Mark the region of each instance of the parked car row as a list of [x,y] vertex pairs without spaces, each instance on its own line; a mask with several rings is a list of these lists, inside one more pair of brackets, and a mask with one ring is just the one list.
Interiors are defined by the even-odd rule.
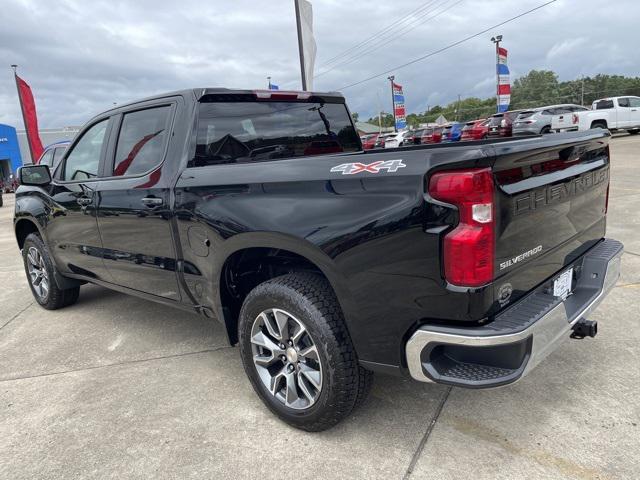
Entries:
[[[442,126],[422,128],[392,133],[366,135],[362,137],[364,149],[383,148],[393,148],[411,145],[465,141],[475,141],[493,138],[546,134],[564,130],[581,130],[593,128],[625,129],[632,133],[640,133],[640,97],[616,97],[609,99],[596,100],[591,109],[575,104],[561,104],[496,113],[486,119],[477,119],[464,123],[452,122]],[[596,115],[595,111],[608,110]],[[633,117],[637,113],[638,118]]]

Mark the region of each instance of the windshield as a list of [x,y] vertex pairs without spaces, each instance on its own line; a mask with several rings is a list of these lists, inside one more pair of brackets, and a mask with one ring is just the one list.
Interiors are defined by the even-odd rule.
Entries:
[[198,125],[196,153],[191,166],[200,166],[225,163],[248,162],[345,152],[360,151],[360,140],[351,122],[345,105],[340,103],[280,102],[254,102],[228,102],[200,103]]

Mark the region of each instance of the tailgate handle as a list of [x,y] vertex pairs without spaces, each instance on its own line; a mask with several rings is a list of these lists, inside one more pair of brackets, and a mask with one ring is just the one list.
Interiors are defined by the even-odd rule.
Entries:
[[160,206],[164,203],[163,202],[162,198],[154,197],[155,196],[151,196],[149,197],[145,197],[141,200],[143,204],[147,207],[153,207]]

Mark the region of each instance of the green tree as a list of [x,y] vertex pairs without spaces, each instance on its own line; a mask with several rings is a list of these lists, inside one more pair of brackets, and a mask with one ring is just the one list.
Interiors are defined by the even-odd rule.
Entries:
[[531,70],[528,74],[517,79],[513,83],[511,94],[511,102],[510,109],[529,108],[557,103],[558,97],[562,96],[559,82],[557,76],[553,71],[543,70]]
[[359,120],[359,114],[356,112],[352,112],[351,115],[354,122],[358,122]]

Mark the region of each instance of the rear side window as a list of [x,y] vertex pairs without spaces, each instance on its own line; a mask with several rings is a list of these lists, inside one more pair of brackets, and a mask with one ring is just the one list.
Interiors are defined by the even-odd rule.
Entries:
[[219,164],[262,161],[295,157],[359,151],[360,142],[344,104],[340,103],[304,102],[240,102],[227,102],[200,103],[195,158],[188,164],[193,167]]
[[124,114],[118,138],[113,176],[136,175],[146,173],[162,162],[168,123],[171,105],[160,106]]
[[630,97],[632,98],[629,98],[630,107],[635,108],[636,108],[640,107],[640,98],[634,97]]
[[629,98],[621,98],[617,100],[620,107],[626,107],[626,108],[630,107]]
[[63,179],[67,181],[81,180],[85,180],[97,177],[99,164],[109,119],[105,119],[92,126],[86,131],[75,145],[67,157],[64,172]]
[[601,100],[597,102],[595,102],[594,107],[595,110],[607,109],[611,109],[615,107],[614,106],[613,100]]

